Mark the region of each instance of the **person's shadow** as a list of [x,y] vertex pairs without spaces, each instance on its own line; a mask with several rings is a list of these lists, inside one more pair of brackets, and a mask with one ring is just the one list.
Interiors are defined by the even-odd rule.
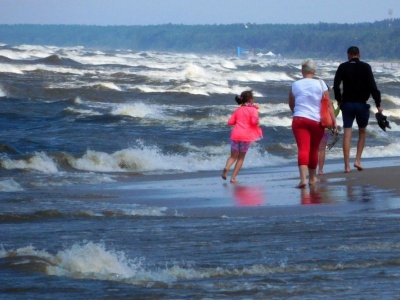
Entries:
[[265,204],[264,201],[264,191],[262,187],[258,186],[249,186],[235,185],[234,189],[234,193],[235,203],[238,206],[260,206]]

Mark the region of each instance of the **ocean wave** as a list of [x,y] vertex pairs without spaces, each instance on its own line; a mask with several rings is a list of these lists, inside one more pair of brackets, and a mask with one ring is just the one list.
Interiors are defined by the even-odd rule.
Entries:
[[166,106],[164,105],[145,104],[144,102],[134,102],[136,103],[117,104],[112,108],[111,113],[113,115],[117,115],[134,117],[139,118],[147,118],[158,119],[163,120],[167,118],[165,111]]
[[[6,179],[0,180],[0,192],[16,192],[25,190],[12,178],[10,179]],[[1,220],[1,216],[0,218]]]
[[0,151],[1,153],[10,154],[16,154],[18,153],[15,149],[11,147],[6,144],[0,144]]
[[[130,205],[130,207],[120,208],[103,208],[99,207],[99,210],[95,211],[92,209],[85,210],[81,208],[80,210],[67,212],[54,209],[39,210],[31,213],[0,213],[0,222],[4,222],[11,223],[43,220],[64,219],[74,219],[78,218],[83,219],[97,219],[101,218],[105,219],[119,217],[136,217],[134,218],[143,217],[163,217],[167,215],[167,207],[156,207],[140,205]],[[10,192],[23,191],[16,182],[16,187],[11,190],[2,190],[3,182],[0,181],[0,192]],[[86,196],[81,198],[79,199],[90,198],[90,196]],[[101,199],[101,195],[97,196],[96,197]]]
[[[158,146],[145,146],[142,141],[138,140],[133,143],[137,146],[117,151],[113,153],[91,150],[87,150],[82,156],[76,157],[70,154],[62,153],[50,156],[43,152],[35,154],[24,159],[11,159],[7,157],[0,158],[0,163],[2,167],[9,170],[20,169],[38,171],[47,174],[54,174],[67,171],[71,173],[71,169],[88,172],[111,173],[118,173],[125,172],[143,174],[161,174],[218,170],[225,164],[226,158],[230,151],[228,144],[221,146],[212,146],[198,147],[185,143],[181,145],[183,149],[186,149],[187,154],[175,153],[164,153]],[[289,160],[272,155],[268,153],[255,144],[249,151],[250,154],[245,166],[250,167],[256,167],[280,164]],[[74,183],[73,179],[69,180],[64,173],[62,182],[67,183]],[[47,185],[53,185],[51,180],[44,183]],[[40,182],[33,183],[33,185],[40,184]]]
[[18,74],[22,74],[24,73],[19,66],[14,66],[16,65],[2,63],[0,66],[1,73],[9,73]]
[[49,174],[53,174],[58,172],[57,165],[46,153],[42,152],[38,152],[33,155],[25,159],[20,159],[14,160],[7,157],[0,159],[0,163],[3,168],[11,170],[14,169],[22,169],[33,170]]
[[222,60],[221,62],[221,66],[224,68],[231,70],[237,69],[237,68],[234,62],[226,60]]
[[102,83],[97,83],[89,85],[92,87],[90,88],[92,88],[100,90],[110,90],[121,91],[123,90],[114,83],[112,82],[100,82]]
[[[24,159],[11,159],[7,157],[0,158],[0,163],[3,168],[9,170],[20,169],[38,171],[47,174],[59,174],[63,179],[46,180],[43,185],[72,184],[79,181],[91,183],[89,179],[83,178],[85,173],[81,174],[82,178],[74,176],[70,180],[67,175],[74,171],[104,173],[159,174],[179,173],[218,170],[223,166],[230,151],[230,147],[228,143],[218,146],[195,146],[189,143],[180,143],[180,153],[163,152],[157,145],[145,145],[140,139],[132,143],[136,146],[109,153],[93,150],[87,150],[83,155],[79,156],[63,153],[49,155],[43,152],[35,154]],[[295,162],[297,149],[294,144],[275,143],[264,148],[257,142],[250,147],[246,160],[245,168],[276,166]],[[386,142],[382,145],[370,146],[365,147],[363,157],[367,158],[382,157],[400,157],[400,144],[396,142],[392,143],[388,137]],[[327,159],[341,158],[342,154],[340,143],[327,152]],[[371,130],[370,134],[384,135],[387,133],[378,131],[374,133]],[[30,183],[32,185],[39,185],[43,184],[39,181]],[[113,179],[97,178],[103,182]],[[351,156],[355,155],[355,149],[351,148]],[[277,156],[271,153],[280,153]],[[97,179],[92,176],[92,180]]]
[[68,58],[64,58],[57,54],[53,54],[49,56],[44,58],[37,59],[32,61],[34,63],[38,63],[52,65],[72,66],[80,66],[81,64],[73,60]]
[[[197,288],[208,284],[199,280],[211,278],[217,278],[228,281],[223,288],[215,285],[214,289],[231,290],[237,288],[238,281],[232,282],[232,286],[228,287],[233,278],[242,278],[248,276],[270,276],[274,274],[296,275],[300,273],[320,271],[329,272],[354,269],[377,268],[387,265],[395,267],[399,264],[398,260],[375,260],[328,262],[330,261],[316,261],[311,264],[294,265],[288,264],[287,258],[282,257],[281,261],[273,262],[269,264],[255,263],[242,267],[222,265],[205,267],[183,261],[160,262],[155,266],[146,265],[146,257],[130,257],[123,251],[108,248],[104,243],[89,242],[77,243],[63,250],[59,250],[55,255],[46,250],[39,250],[32,246],[23,247],[13,250],[0,249],[0,257],[3,269],[17,266],[22,269],[39,271],[47,275],[79,279],[102,280],[119,282],[147,287],[161,285],[169,287],[179,284],[180,288],[184,285],[194,285],[196,281]],[[368,250],[375,249],[393,249],[391,244],[381,244],[377,245],[369,245]],[[240,288],[248,290],[251,284],[246,282],[246,286]]]
[[257,82],[276,81],[288,81],[292,82],[293,78],[285,73],[265,72],[244,72],[236,71],[234,77],[229,78],[229,80],[235,80],[243,82]]
[[[400,97],[395,96],[386,94],[382,94],[382,97],[383,103],[387,101],[391,102],[391,103],[396,105],[399,106],[400,106]],[[400,114],[398,115],[399,117],[400,115]]]
[[[134,148],[130,148],[118,151],[111,154],[91,150],[86,152],[81,158],[73,158],[70,162],[71,166],[79,170],[101,172],[136,172],[144,174],[174,173],[204,171],[209,170],[219,170],[225,163],[229,151],[229,145],[225,145],[220,147],[208,146],[199,148],[192,145],[183,144],[182,146],[188,150],[188,154],[183,154],[163,153],[160,148],[153,146],[141,146]],[[257,167],[277,165],[288,161],[287,159],[272,155],[264,151],[257,146],[253,146],[249,151],[249,157],[246,163],[248,167]],[[139,141],[134,144],[142,144]]]
[[68,107],[63,111],[69,114],[75,114],[89,116],[96,116],[103,115],[99,112],[95,111],[91,109],[81,109],[70,107]]

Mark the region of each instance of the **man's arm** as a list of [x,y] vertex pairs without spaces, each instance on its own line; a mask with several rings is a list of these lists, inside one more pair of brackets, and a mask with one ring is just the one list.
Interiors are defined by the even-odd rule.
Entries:
[[335,74],[333,88],[334,92],[334,96],[337,101],[339,106],[341,106],[340,105],[342,101],[342,96],[340,87],[342,80],[340,65]]
[[369,66],[368,71],[368,82],[370,89],[372,97],[374,100],[377,108],[379,108],[381,104],[381,94],[377,87],[372,70],[371,66]]

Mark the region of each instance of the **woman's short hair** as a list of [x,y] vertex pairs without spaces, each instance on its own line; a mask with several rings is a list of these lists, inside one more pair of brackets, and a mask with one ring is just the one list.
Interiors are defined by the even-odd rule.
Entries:
[[313,59],[307,59],[303,61],[301,67],[302,65],[302,72],[306,74],[311,74],[315,73],[316,69],[316,65]]

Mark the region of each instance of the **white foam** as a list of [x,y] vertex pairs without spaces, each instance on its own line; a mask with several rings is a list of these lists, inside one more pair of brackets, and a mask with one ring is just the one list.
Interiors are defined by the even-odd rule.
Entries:
[[124,170],[118,165],[118,161],[111,155],[103,152],[88,150],[82,157],[77,159],[73,158],[69,158],[69,162],[72,167],[79,170],[101,172],[123,172]]
[[179,127],[183,126],[184,122],[188,121],[192,121],[192,118],[180,115],[179,116],[175,116],[176,111],[185,111],[186,107],[175,105],[173,108],[174,112],[172,113],[169,112],[170,108],[166,105],[146,104],[143,102],[134,102],[136,103],[114,104],[111,109],[111,114],[114,115],[128,116],[136,118],[140,118],[143,124],[153,124],[159,122],[163,122],[163,124],[167,124],[173,127]]
[[[386,146],[373,146],[375,147],[369,146],[365,147],[363,153],[362,157],[364,158],[391,157],[400,157],[400,144],[396,143],[393,143]],[[336,158],[343,158],[343,154],[340,140],[332,149],[326,152],[327,159]],[[350,152],[350,157],[356,157],[356,145],[352,145]]]
[[237,80],[243,82],[257,82],[276,81],[293,81],[293,79],[286,74],[282,72],[235,72],[234,77],[230,78],[232,80]]
[[7,95],[5,91],[4,91],[2,86],[0,86],[0,97],[6,97]]
[[137,207],[133,209],[122,209],[123,214],[129,216],[155,216],[153,217],[165,216],[165,211],[168,209],[165,207],[151,207],[147,206],[145,207]]
[[36,152],[33,156],[27,159],[16,160],[12,160],[8,158],[2,158],[0,162],[4,168],[9,169],[23,169],[34,170],[39,171],[45,173],[57,173],[58,171],[57,167],[55,162],[43,152]]
[[[230,145],[228,142],[221,146],[212,146],[198,147],[185,143],[181,145],[189,151],[185,154],[176,154],[164,153],[156,146],[144,146],[140,140],[134,142],[135,147],[125,149],[109,154],[104,152],[89,150],[80,158],[69,157],[69,162],[72,167],[79,170],[94,172],[137,172],[151,174],[158,174],[188,172],[192,172],[210,170],[219,170],[225,163],[230,151]],[[249,154],[246,158],[246,167],[253,167],[272,166],[289,161],[286,159],[271,155],[263,149],[256,143],[249,148]]]
[[122,91],[122,89],[115,84],[111,82],[99,82],[101,83],[97,83],[90,85],[93,87],[106,90],[108,89],[111,90]]
[[[363,153],[363,157],[367,158],[384,157],[396,157],[400,156],[400,144],[398,143],[392,143],[386,146],[365,147]],[[356,149],[352,149],[354,153],[350,154],[354,157],[356,153],[355,152]]]
[[80,109],[69,107],[63,110],[69,113],[77,114],[82,115],[89,115],[93,116],[97,115],[101,115],[101,113],[88,109]]
[[148,104],[141,102],[136,102],[134,103],[118,104],[113,107],[111,113],[113,115],[119,115],[135,117],[140,118],[147,118],[145,117],[160,119],[165,119],[165,113],[164,106]]
[[222,67],[230,70],[237,69],[236,64],[235,66],[234,62],[225,60],[223,60],[222,59],[221,64]]
[[52,259],[54,266],[51,265],[46,268],[49,275],[66,276],[100,279],[121,279],[133,277],[140,267],[140,261],[139,263],[127,260],[123,252],[119,252],[106,250],[104,245],[90,242],[82,245],[75,244],[69,249],[58,252],[56,256]]
[[48,65],[38,64],[37,66],[36,64],[37,70],[42,70],[50,72],[65,74],[70,74],[81,75],[90,74],[91,72],[87,70],[80,70],[75,68],[67,67],[54,66]]
[[[179,281],[180,287],[185,280],[191,280],[209,278],[220,278],[227,282],[224,287],[229,283],[230,278],[242,278],[248,276],[265,276],[275,273],[289,272],[294,273],[303,272],[317,268],[328,271],[332,271],[346,267],[346,263],[324,263],[316,266],[290,265],[287,258],[283,257],[278,261],[274,261],[267,264],[253,264],[243,267],[226,266],[202,267],[182,261],[172,261],[158,262],[164,267],[151,267],[146,264],[145,257],[139,257],[129,258],[125,252],[109,249],[102,243],[85,242],[73,245],[69,248],[58,251],[55,256],[44,250],[38,250],[31,246],[8,251],[1,247],[0,252],[0,258],[9,257],[25,259],[19,264],[26,264],[37,261],[45,265],[45,274],[53,276],[66,276],[71,278],[95,280],[105,280],[139,285],[147,288],[158,283],[165,283],[169,284]],[[364,246],[361,250],[385,249],[392,244],[372,244]],[[358,263],[360,268],[371,267],[371,261]],[[249,285],[246,281],[239,290],[249,289]],[[233,286],[228,289],[238,288],[236,280]],[[375,266],[381,266],[381,262],[377,261]]]
[[384,102],[388,101],[392,103],[400,106],[400,97],[395,96],[386,94],[382,94],[382,99]]
[[5,73],[23,74],[23,71],[22,71],[20,66],[17,66],[9,64],[0,64],[0,72]]
[[189,63],[184,71],[185,77],[185,78],[189,80],[200,82],[204,83],[207,82],[209,77],[206,70],[203,68],[197,65],[190,63],[190,65]]
[[12,179],[5,179],[0,181],[0,192],[13,192],[22,191],[24,190],[15,180],[11,178]]

